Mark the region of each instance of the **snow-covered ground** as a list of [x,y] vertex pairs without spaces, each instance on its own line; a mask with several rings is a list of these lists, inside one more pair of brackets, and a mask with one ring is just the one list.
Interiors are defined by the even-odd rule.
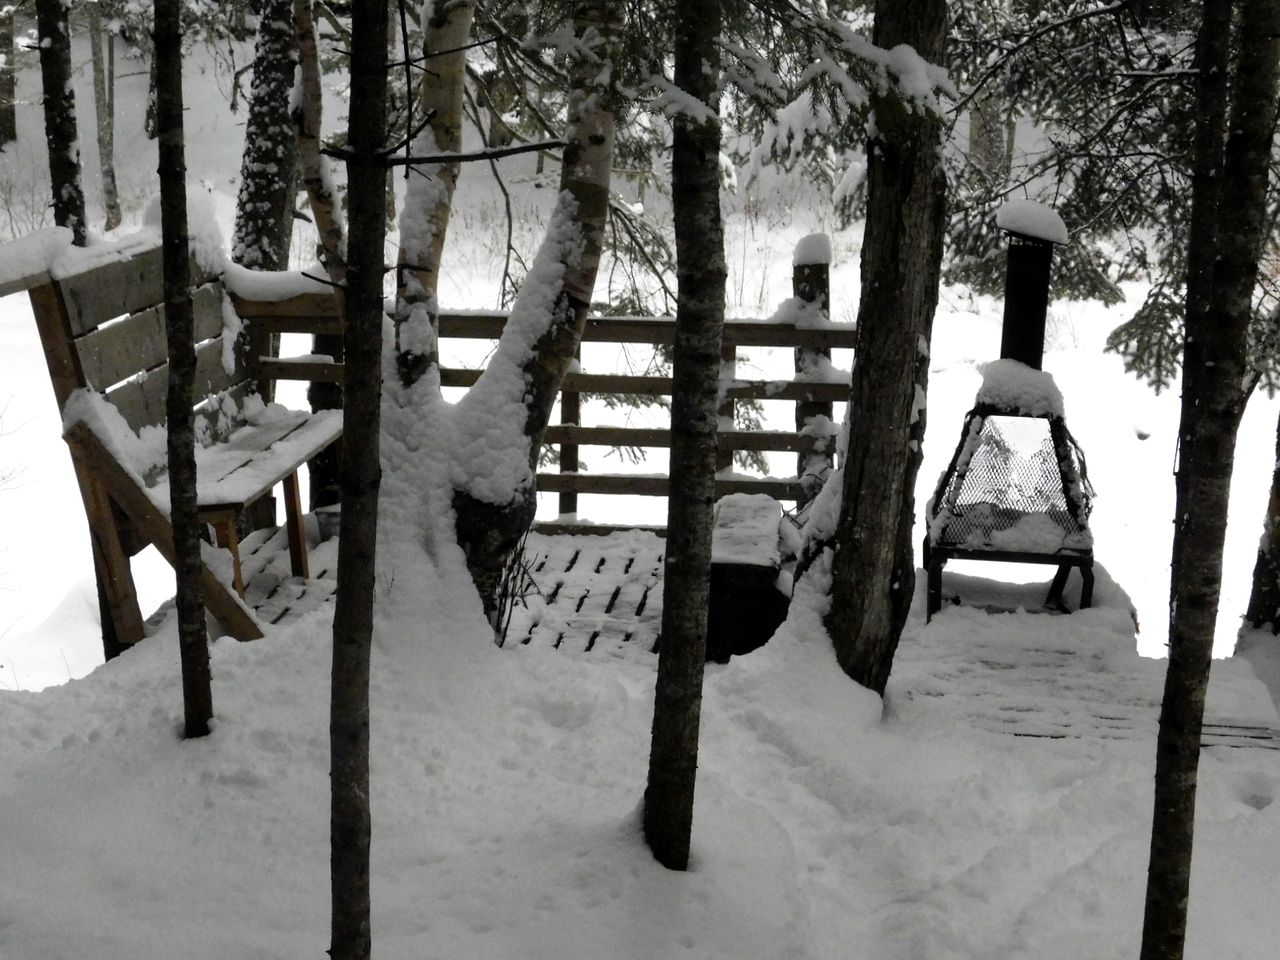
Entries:
[[[1093,521],[1100,572],[1095,609],[1066,617],[949,607],[926,627],[920,589],[881,714],[881,701],[843,679],[821,630],[814,599],[802,587],[787,624],[764,649],[708,671],[692,871],[675,876],[652,862],[637,833],[652,707],[654,662],[493,647],[457,556],[423,557],[410,524],[384,523],[382,549],[396,575],[380,582],[373,688],[374,938],[379,957],[862,958],[889,960],[1128,958],[1137,954],[1150,818],[1155,716],[1163,670],[1164,645],[1177,389],[1156,398],[1100,346],[1126,310],[1071,303],[1053,306],[1045,368],[1054,374],[1098,492]],[[205,741],[181,743],[176,638],[172,621],[136,649],[100,669],[87,533],[29,311],[21,295],[0,306],[0,707],[0,959],[319,956],[327,944],[327,622],[321,612],[252,644],[214,643],[216,730]],[[1188,956],[1270,960],[1280,939],[1274,878],[1280,856],[1280,752],[1215,745],[1203,754]],[[999,304],[948,288],[936,323],[920,511],[950,455],[981,379],[975,365],[998,355]],[[1270,479],[1277,402],[1255,397],[1244,420],[1236,467],[1217,653],[1232,653]],[[830,218],[781,204],[736,212],[728,228],[733,313],[767,315],[788,292],[792,245]],[[223,107],[221,74],[201,59],[189,77],[189,164],[228,231],[239,160],[238,123]],[[464,176],[444,301],[459,306],[492,306],[502,262],[489,236],[505,233],[484,172]],[[1251,666],[1235,657],[1215,664],[1212,717],[1277,721]],[[843,321],[856,313],[858,229],[834,234],[833,315]],[[155,167],[143,137],[117,135],[126,201],[135,225]],[[989,580],[952,580],[974,601],[1012,608],[1033,602],[1033,591],[992,580],[1016,572],[981,564],[968,570]],[[42,161],[37,113],[24,108],[21,151],[0,156],[0,175],[15,178]],[[149,608],[172,591],[166,566],[144,555],[137,575]],[[532,240],[552,191],[522,189],[520,232]],[[137,130],[144,76],[121,79],[122,130]],[[1258,664],[1280,690],[1280,659],[1270,638],[1253,638]],[[608,521],[604,504],[586,501],[582,513]],[[32,98],[35,72],[25,70],[19,95]],[[653,502],[628,515],[662,520]]]

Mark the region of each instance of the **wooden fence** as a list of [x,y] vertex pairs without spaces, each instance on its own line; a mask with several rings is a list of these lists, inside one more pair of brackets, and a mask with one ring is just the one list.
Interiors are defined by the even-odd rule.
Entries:
[[[725,474],[717,480],[717,495],[739,492],[766,493],[783,500],[805,503],[817,489],[819,474],[833,463],[834,437],[804,427],[815,416],[831,417],[833,403],[846,401],[849,389],[847,376],[834,374],[813,358],[830,357],[830,350],[854,347],[853,324],[806,324],[741,318],[724,323],[721,423],[733,423],[734,403],[753,400],[791,402],[796,408],[795,430],[721,429],[718,465]],[[578,494],[667,495],[666,476],[580,472],[579,449],[588,446],[655,448],[669,447],[668,429],[581,425],[581,399],[585,396],[671,396],[671,377],[576,371],[567,375],[561,393],[561,423],[549,425],[545,442],[559,446],[558,469],[538,473],[539,491],[558,493],[561,514],[576,513]],[[272,304],[236,300],[237,309],[263,337],[274,332],[333,334],[341,331],[340,302],[334,295],[316,293]],[[589,317],[582,343],[672,345],[675,332],[674,317]],[[735,371],[738,349],[749,347],[787,348],[795,351],[797,376],[783,380],[739,379]],[[497,341],[507,320],[504,313],[443,313],[440,318],[440,339]],[[797,453],[797,475],[786,477],[753,477],[729,472],[735,451]],[[308,358],[262,358],[264,378],[341,381],[341,366]],[[796,267],[795,286],[797,295],[828,310],[829,294],[826,264]],[[468,387],[477,381],[481,370],[442,366],[441,380],[444,387]]]

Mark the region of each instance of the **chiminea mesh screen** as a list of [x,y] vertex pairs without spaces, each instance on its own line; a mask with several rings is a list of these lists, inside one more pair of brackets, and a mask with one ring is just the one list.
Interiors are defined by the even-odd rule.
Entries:
[[1092,490],[1088,482],[1082,455],[1059,418],[985,415],[970,413],[961,445],[934,498],[929,534],[932,546],[1037,553],[1090,549],[1092,542],[1087,526]]

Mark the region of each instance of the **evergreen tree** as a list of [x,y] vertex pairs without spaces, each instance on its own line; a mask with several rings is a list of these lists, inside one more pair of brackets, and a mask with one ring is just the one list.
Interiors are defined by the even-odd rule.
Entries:
[[294,25],[292,0],[268,0],[263,4],[257,32],[252,84],[231,253],[236,262],[255,269],[278,270],[287,269],[297,188],[297,137],[290,113],[298,55],[298,40]]
[[64,0],[36,0],[36,4],[46,137],[47,141],[55,222],[71,229],[76,245],[84,245],[86,238],[85,204],[80,171],[80,161],[74,93],[71,84],[71,52],[68,3]]
[[[923,397],[927,386],[928,351],[940,277],[947,188],[940,155],[941,123],[935,107],[915,108],[887,91],[872,97],[877,131],[869,147],[867,216],[862,255],[858,335],[849,404],[852,414],[847,455],[844,459],[840,516],[836,528],[831,590],[832,602],[826,621],[841,667],[858,683],[883,694],[914,589],[913,525],[915,477],[919,467],[924,424]],[[940,63],[945,52],[946,8],[944,0],[877,0],[873,41],[884,50],[906,43],[929,62]]]

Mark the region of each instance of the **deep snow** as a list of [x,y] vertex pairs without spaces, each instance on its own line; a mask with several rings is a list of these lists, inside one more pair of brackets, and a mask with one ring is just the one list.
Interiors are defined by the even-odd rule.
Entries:
[[[1044,590],[949,574],[948,585],[975,606],[949,607],[925,627],[921,585],[884,704],[839,674],[803,581],[787,624],[766,648],[707,672],[693,870],[676,876],[653,864],[637,833],[654,689],[652,657],[606,658],[492,645],[455,551],[424,556],[413,490],[392,484],[384,510],[373,683],[374,941],[383,958],[867,958],[873,960],[1132,958],[1137,952],[1150,817],[1154,727],[1164,663],[1137,656],[1130,599],[1142,625],[1141,650],[1158,654],[1163,643],[1177,392],[1155,398],[1100,347],[1123,313],[1079,303],[1053,306],[1046,359],[1099,492],[1092,520],[1101,570],[1095,608],[1066,617],[983,610],[1034,605]],[[253,644],[214,643],[216,729],[206,741],[181,743],[176,634],[171,620],[139,647],[99,670],[86,530],[29,312],[21,296],[0,299],[0,477],[0,530],[0,958],[17,960],[320,956],[328,943],[327,792],[328,623],[322,610]],[[1188,956],[1271,960],[1280,937],[1274,877],[1280,858],[1280,752],[1212,745],[1203,755]],[[916,502],[922,511],[980,385],[976,364],[998,356],[999,304],[948,288],[934,330],[926,458]],[[782,188],[777,206],[728,201],[732,311],[766,317],[787,296],[793,244],[829,224],[820,212],[788,209]],[[1232,651],[1270,476],[1276,401],[1253,399],[1240,437],[1218,654]],[[228,234],[240,145],[212,64],[196,61],[187,96],[197,140],[188,161]],[[464,174],[453,230],[443,303],[487,307],[496,296],[500,262],[479,237],[500,223],[482,171]],[[1216,662],[1209,711],[1216,720],[1277,720],[1248,662],[1235,658]],[[852,319],[856,301],[857,229],[832,236],[835,319]],[[146,195],[154,162],[143,138],[117,137],[125,197]],[[151,607],[172,590],[167,567],[144,555],[137,577]],[[1280,657],[1270,636],[1248,638],[1253,662],[1280,689]],[[136,129],[145,77],[121,77],[122,129]],[[554,192],[524,189],[526,241]],[[616,504],[634,519],[661,520],[659,504]],[[29,107],[21,113],[24,145],[41,141]],[[4,172],[39,161],[22,152],[1,157]],[[1016,572],[984,564],[970,569],[990,579]],[[790,358],[761,354],[749,362],[775,368]],[[30,100],[35,72],[21,74],[20,95]],[[390,443],[388,457],[411,458],[414,452]],[[596,501],[582,512],[609,520]]]

